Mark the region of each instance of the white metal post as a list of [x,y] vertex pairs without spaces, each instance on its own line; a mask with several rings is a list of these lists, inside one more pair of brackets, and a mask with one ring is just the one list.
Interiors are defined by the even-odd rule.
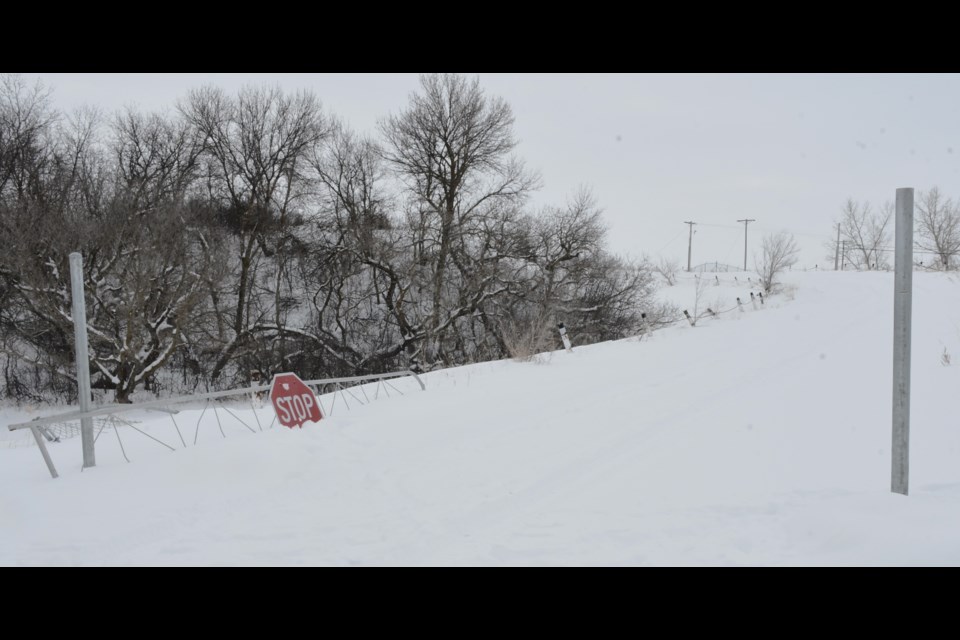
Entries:
[[40,427],[31,427],[30,429],[40,450],[44,460],[51,475],[54,479],[58,478],[58,474],[47,449],[43,438],[40,434]]
[[[75,251],[69,255],[72,293],[72,311],[75,333],[75,354],[76,358],[78,391],[80,410],[86,412],[92,409],[85,304],[82,255]],[[95,467],[94,437],[93,433],[92,418],[85,417],[81,419],[81,434],[83,458],[83,468]]]
[[560,322],[557,326],[565,348],[568,352],[572,352],[572,348],[564,323]]
[[909,472],[910,365],[911,351],[912,275],[912,249],[914,206],[914,190],[910,188],[898,188],[896,194],[894,325],[893,399],[892,457],[892,470],[891,491],[908,495]]

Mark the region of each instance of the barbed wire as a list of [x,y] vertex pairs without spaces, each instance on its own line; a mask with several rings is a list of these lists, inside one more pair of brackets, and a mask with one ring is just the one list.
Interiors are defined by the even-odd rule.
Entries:
[[[715,317],[738,310],[745,311],[744,306],[745,303],[737,296],[737,304],[726,309],[715,311],[708,306],[705,311],[694,316],[689,316],[685,309],[683,315],[671,320],[648,320],[644,317],[643,322],[648,328],[643,329],[639,335],[641,337],[653,331],[673,325],[678,323],[685,322],[694,327],[699,320],[704,318]],[[765,306],[765,299],[761,291],[755,298],[752,291],[748,292],[751,296],[750,301],[755,305],[758,298],[761,306]]]

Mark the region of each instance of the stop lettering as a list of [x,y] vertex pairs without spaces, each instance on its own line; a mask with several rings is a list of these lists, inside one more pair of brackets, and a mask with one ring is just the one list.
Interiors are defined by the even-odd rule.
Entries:
[[290,428],[299,426],[308,421],[318,422],[323,418],[316,396],[295,373],[281,373],[274,376],[270,394],[271,401],[275,409],[278,421],[283,425]]

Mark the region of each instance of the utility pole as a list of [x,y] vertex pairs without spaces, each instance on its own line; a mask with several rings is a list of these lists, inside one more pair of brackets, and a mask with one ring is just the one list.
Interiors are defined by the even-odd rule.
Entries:
[[689,229],[688,252],[688,263],[687,272],[691,271],[692,244],[693,225],[697,223],[689,221],[685,221],[684,223],[690,225]]
[[842,259],[841,266],[841,270],[845,270],[845,240],[843,240],[842,243],[842,254],[841,252]]
[[840,239],[840,223],[837,224],[838,229],[837,236],[835,259],[835,271],[837,270],[839,265]]
[[747,271],[747,228],[749,223],[757,220],[754,219],[741,219],[736,222],[743,222],[745,226],[744,247],[744,271]]

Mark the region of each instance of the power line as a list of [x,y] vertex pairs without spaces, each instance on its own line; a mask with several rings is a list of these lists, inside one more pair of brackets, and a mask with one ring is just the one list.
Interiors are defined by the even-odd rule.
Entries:
[[682,229],[669,241],[660,248],[656,253],[659,254],[668,246],[674,242],[677,238],[679,238],[682,233]]
[[730,229],[739,230],[738,226],[720,224],[708,223],[697,223],[703,226]]
[[[851,245],[846,248],[849,250],[853,249],[854,250],[872,252],[876,251],[889,252],[894,252],[897,250],[893,247],[884,247],[866,248],[861,246]],[[915,247],[912,251],[912,253],[917,254],[934,255],[938,256],[942,253],[935,251],[931,251],[919,249]],[[956,255],[959,253],[955,251],[953,252],[943,252],[947,255]]]
[[[762,226],[758,226],[754,229],[761,231],[771,232],[780,231],[787,231],[794,235],[807,236],[832,240],[832,237],[826,234],[797,231],[784,227],[776,228]],[[696,223],[701,226],[737,230],[739,231],[740,227],[739,226],[711,223]]]
[[760,231],[774,231],[783,230],[795,235],[814,237],[821,239],[825,239],[833,241],[832,236],[825,234],[811,233],[807,232],[793,231],[795,230],[780,228],[782,229],[775,229],[767,227],[759,226],[755,228]]
[[[784,227],[776,229],[759,225],[754,228],[759,231],[769,232],[774,231],[786,231],[792,235],[809,237],[826,240],[833,244],[837,241],[831,235],[797,231]],[[893,247],[884,246],[865,249],[861,246],[851,244],[845,240],[845,252],[852,251],[873,251],[891,253],[897,250]],[[699,223],[686,221],[685,224],[734,230],[738,230],[739,226],[713,223]],[[940,256],[941,252],[923,249],[914,246],[913,254]],[[690,270],[692,246],[692,232],[688,249],[688,271]],[[951,256],[960,255],[960,250],[942,253]],[[745,227],[749,223],[739,219],[738,222],[743,222]],[[676,235],[664,248],[675,240]]]
[[730,247],[725,255],[724,260],[725,263],[729,258],[730,254],[734,249],[736,245],[739,240],[737,237],[731,244]]

